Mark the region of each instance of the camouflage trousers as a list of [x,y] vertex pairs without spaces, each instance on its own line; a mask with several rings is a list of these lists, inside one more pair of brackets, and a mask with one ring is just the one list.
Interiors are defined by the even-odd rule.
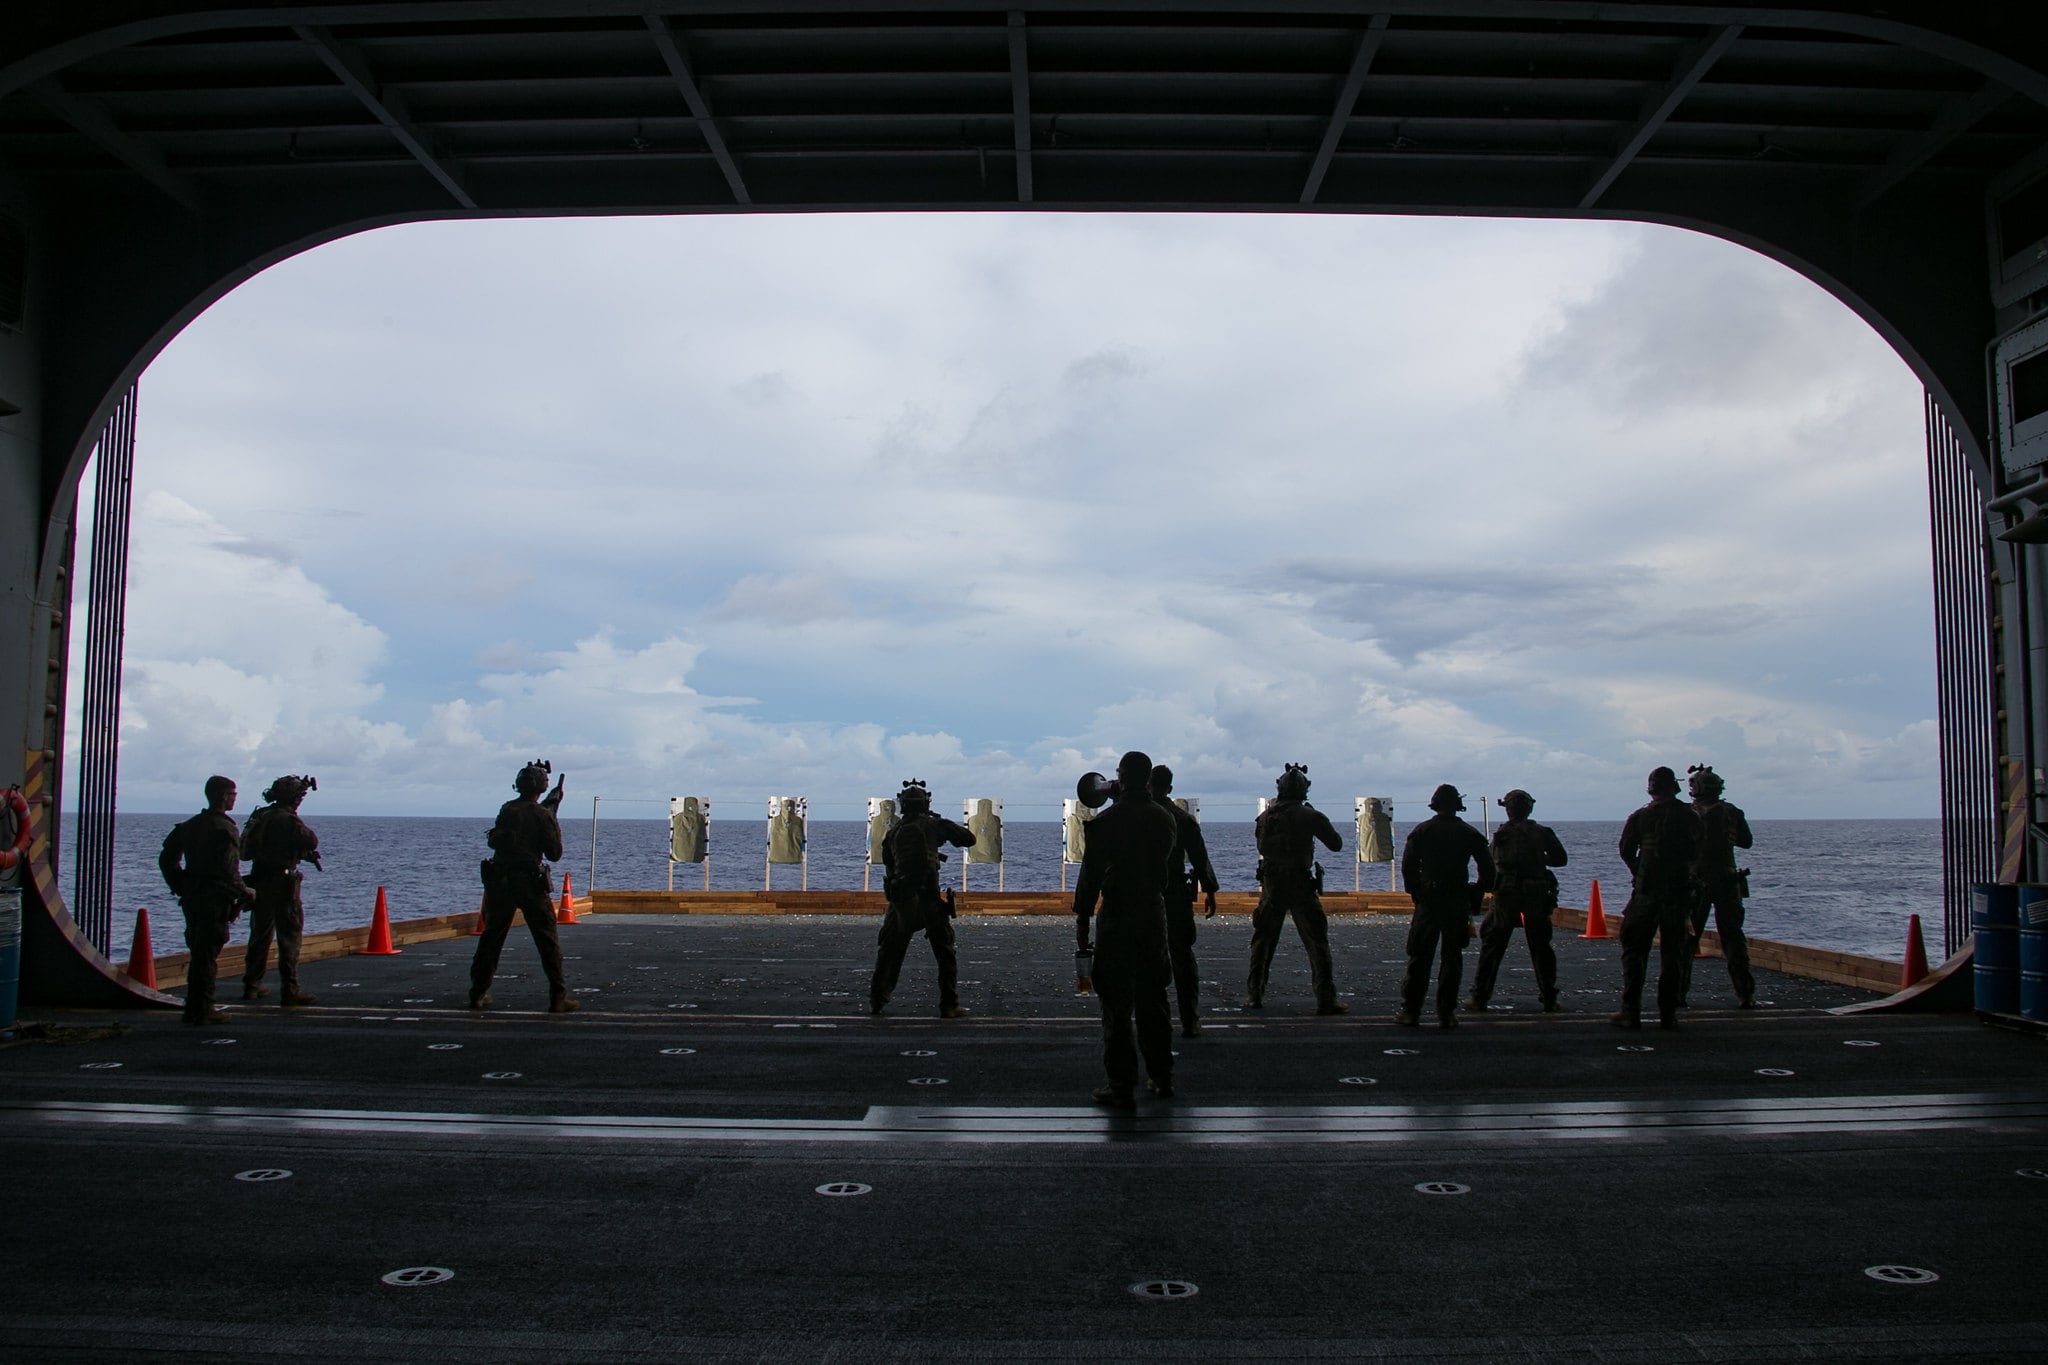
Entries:
[[1198,934],[1193,900],[1182,900],[1169,896],[1166,903],[1166,928],[1172,979],[1180,1017],[1184,1024],[1195,1022],[1198,1011],[1198,970],[1193,948]]
[[239,913],[239,903],[231,889],[223,886],[190,891],[181,898],[188,955],[184,1016],[188,1020],[206,1018],[215,1007],[218,957],[226,943],[232,922]]
[[1105,1072],[1112,1088],[1127,1091],[1135,1087],[1140,1055],[1149,1078],[1163,1085],[1170,1084],[1173,1069],[1171,1009],[1168,998],[1171,973],[1165,916],[1160,905],[1119,906],[1106,899],[1097,922],[1093,971],[1094,987],[1102,1009]]
[[1263,1004],[1273,958],[1285,923],[1291,918],[1308,957],[1314,996],[1320,1009],[1335,1004],[1336,995],[1326,916],[1313,882],[1307,875],[1269,875],[1254,913],[1246,992],[1247,1005]]
[[1480,924],[1481,949],[1470,996],[1482,1006],[1491,999],[1502,963],[1516,928],[1523,928],[1541,1002],[1547,1006],[1555,1001],[1558,993],[1556,953],[1552,945],[1554,901],[1546,896],[1504,896],[1496,892],[1493,907]]
[[300,894],[301,874],[295,871],[250,881],[258,896],[251,909],[250,937],[245,952],[243,979],[245,988],[255,988],[261,981],[266,971],[271,942],[275,940],[281,989],[287,995],[299,992],[298,966],[303,929],[303,908]]
[[1402,983],[1401,1008],[1405,1013],[1419,1015],[1427,993],[1432,959],[1438,963],[1437,1012],[1440,1018],[1450,1018],[1457,1008],[1464,948],[1470,936],[1471,895],[1461,887],[1449,896],[1438,898],[1417,897],[1406,942],[1407,959]]
[[554,907],[549,900],[550,878],[536,866],[533,870],[515,869],[499,872],[485,889],[481,930],[471,967],[471,993],[479,996],[489,990],[515,912],[523,917],[533,938],[544,975],[548,979],[551,1002],[567,994]]
[[1623,963],[1623,1014],[1630,1019],[1640,1019],[1649,956],[1653,942],[1659,945],[1661,964],[1657,992],[1658,1013],[1664,1022],[1674,1022],[1682,1002],[1692,949],[1689,898],[1684,892],[1655,892],[1639,890],[1632,894],[1623,913],[1620,934]]
[[1739,1000],[1746,1003],[1753,999],[1756,987],[1750,964],[1744,927],[1745,907],[1738,885],[1732,879],[1727,885],[1702,887],[1693,904],[1688,955],[1684,964],[1681,1003],[1685,1002],[1691,983],[1693,956],[1710,921],[1717,933],[1731,984]]
[[954,929],[943,902],[921,898],[909,902],[889,901],[879,935],[877,957],[871,985],[870,1007],[878,1010],[889,1001],[896,987],[909,942],[920,931],[924,932],[936,962],[941,1012],[958,1006],[958,965]]

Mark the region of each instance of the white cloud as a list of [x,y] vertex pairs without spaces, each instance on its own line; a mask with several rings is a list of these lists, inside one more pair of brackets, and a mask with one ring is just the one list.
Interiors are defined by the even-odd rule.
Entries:
[[124,803],[178,810],[214,766],[299,770],[318,762],[332,809],[488,807],[518,762],[545,753],[587,790],[745,797],[792,791],[851,804],[910,775],[1031,807],[1135,744],[1168,761],[1209,810],[1267,792],[1281,761],[1309,760],[1319,786],[1421,798],[1437,782],[1534,789],[1553,818],[1598,817],[1634,804],[1646,762],[1715,761],[1761,814],[1837,813],[1845,773],[1872,814],[1933,810],[1931,649],[1917,387],[1875,335],[1817,289],[1748,251],[1664,228],[1468,220],[941,215],[434,224],[365,234],[275,266],[187,329],[146,376],[131,603]]

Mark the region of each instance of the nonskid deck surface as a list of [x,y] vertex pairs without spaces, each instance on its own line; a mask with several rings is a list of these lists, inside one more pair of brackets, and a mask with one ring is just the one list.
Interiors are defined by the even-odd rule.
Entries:
[[[1684,1028],[1627,1032],[1607,1025],[1619,972],[1614,943],[1559,939],[1567,1014],[1539,1015],[1518,941],[1492,1011],[1450,1031],[1391,1022],[1402,927],[1397,920],[1337,921],[1331,937],[1351,1016],[1315,1018],[1298,941],[1282,941],[1267,1009],[1242,1010],[1243,926],[1203,925],[1204,1033],[1175,1040],[1177,1096],[1116,1114],[1088,1102],[1102,1078],[1094,1001],[1072,995],[1071,927],[1061,921],[960,921],[965,1021],[937,1020],[930,955],[915,942],[890,1012],[870,1019],[865,996],[875,925],[847,920],[632,920],[562,928],[581,1014],[548,1017],[530,943],[516,926],[490,1011],[466,1010],[468,940],[310,965],[311,1010],[231,1004],[229,1025],[190,1030],[168,1015],[131,1018],[122,1035],[0,1049],[0,1132],[11,1170],[9,1220],[27,1254],[0,1286],[0,1356],[451,1360],[1245,1358],[2028,1359],[2046,1331],[2028,1256],[2048,1213],[2048,1056],[2041,1042],[1958,1019],[1826,1014],[1862,993],[1765,975],[1760,1011],[1733,1010],[1721,962],[1701,959]],[[41,1021],[82,1031],[111,1017],[44,1015]]]
[[1881,1133],[2048,1123],[2048,1089],[2032,1095],[1968,1094],[1702,1099],[1631,1102],[1473,1105],[1217,1106],[1163,1104],[1141,1115],[1107,1111],[1098,1106],[874,1106],[859,1120],[438,1112],[43,1101],[0,1105],[0,1121],[23,1127],[132,1127],[224,1133],[439,1137],[472,1142],[508,1139],[678,1142],[965,1142],[989,1144],[1130,1142],[1237,1144],[1510,1142],[1530,1139]]

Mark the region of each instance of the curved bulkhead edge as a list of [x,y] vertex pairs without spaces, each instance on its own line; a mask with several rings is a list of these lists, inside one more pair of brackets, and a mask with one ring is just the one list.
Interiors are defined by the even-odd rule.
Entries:
[[44,799],[50,786],[45,755],[33,750],[26,756],[23,792],[29,802],[32,834],[23,889],[20,981],[20,999],[25,1004],[93,1009],[182,1007],[177,997],[140,985],[107,959],[90,941],[72,917],[56,885],[49,835],[51,800]]
[[1888,1012],[1933,1013],[1967,1013],[1974,1009],[1974,950],[1967,944],[1918,982],[1882,999],[1833,1008],[1828,1013],[1839,1015]]

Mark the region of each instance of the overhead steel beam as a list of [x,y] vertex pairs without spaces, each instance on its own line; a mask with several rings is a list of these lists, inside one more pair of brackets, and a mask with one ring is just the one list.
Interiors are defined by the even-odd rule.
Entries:
[[1936,121],[1928,130],[1901,143],[1882,166],[1865,179],[1858,189],[1856,208],[1862,210],[1897,186],[2010,98],[2013,92],[1998,81],[1988,81],[1972,95],[1954,100],[1944,107]]
[[1300,202],[1305,205],[1314,203],[1357,101],[1360,91],[1383,40],[1390,18],[1382,12],[1372,16],[1356,47],[1349,72],[1335,104],[1319,148],[1301,193]]
[[726,180],[737,203],[748,206],[753,202],[742,178],[735,159],[711,113],[710,107],[697,82],[668,19],[655,13],[642,16],[670,74],[689,108],[701,135]]
[[1008,48],[1013,109],[1014,139],[1018,202],[1023,203],[1033,202],[1033,183],[1030,88],[1025,15],[1017,10],[1008,14]]
[[55,77],[36,82],[29,90],[49,111],[197,216],[202,212],[202,200],[195,183],[172,169],[154,149],[123,132],[109,113],[99,104],[68,93]]
[[414,125],[400,91],[383,89],[363,56],[354,47],[338,39],[323,25],[295,25],[293,31],[308,44],[343,84],[372,115],[389,130],[398,141],[466,210],[478,207],[464,186],[458,170],[433,147],[429,138]]
[[1646,99],[1637,126],[1610,164],[1586,192],[1577,206],[1582,210],[1592,208],[1653,137],[1716,62],[1743,32],[1739,24],[1718,28],[1703,39],[1687,48],[1676,62],[1670,80]]

